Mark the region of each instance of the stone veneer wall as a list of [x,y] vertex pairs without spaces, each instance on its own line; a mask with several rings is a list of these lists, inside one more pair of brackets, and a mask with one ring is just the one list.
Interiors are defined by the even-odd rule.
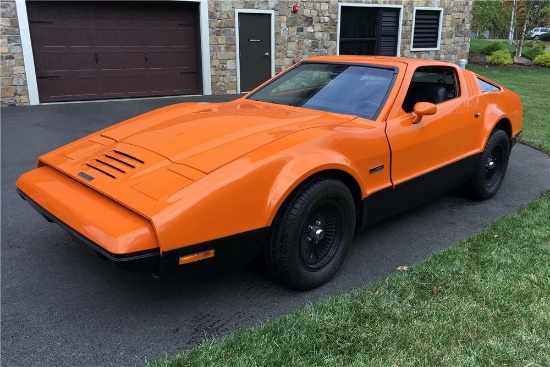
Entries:
[[[330,55],[336,53],[337,37],[338,0],[209,0],[209,16],[212,90],[214,94],[233,94],[237,92],[235,9],[250,9],[275,10],[275,71],[279,72],[292,64],[292,59],[295,55],[300,58],[317,55]],[[444,60],[457,63],[461,58],[467,58],[469,48],[470,26],[473,0],[375,0],[369,1],[339,0],[344,3],[359,3],[383,5],[403,5],[403,27],[401,37],[401,56],[419,57]],[[19,29],[14,0],[1,0],[1,30],[0,45],[1,67],[1,106],[28,105],[29,101]],[[411,36],[413,16],[413,8],[422,6],[445,8],[441,39],[441,49],[437,51],[410,51]],[[299,4],[299,11],[295,14],[290,11],[293,4]]]
[[29,101],[26,77],[18,23],[15,5],[15,0],[2,0],[1,5],[1,20],[0,53],[1,67],[0,65],[1,79],[1,106],[29,105]]
[[[275,73],[279,72],[292,64],[292,57],[304,58],[310,56],[336,54],[338,18],[338,0],[269,0],[217,0],[209,2],[211,69],[213,94],[236,93],[236,58],[235,9],[247,9],[274,10],[275,24]],[[401,56],[436,59],[458,63],[460,59],[467,58],[469,47],[472,0],[367,0],[361,1],[339,0],[343,3],[358,3],[383,5],[403,5],[403,14],[401,40]],[[440,51],[410,51],[414,7],[444,7]],[[299,11],[293,14],[290,7],[294,4],[299,4]]]

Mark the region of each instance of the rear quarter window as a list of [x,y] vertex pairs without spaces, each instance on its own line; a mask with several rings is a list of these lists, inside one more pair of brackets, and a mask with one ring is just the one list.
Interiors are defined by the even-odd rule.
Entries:
[[478,77],[478,82],[481,89],[483,93],[490,92],[500,91],[500,88],[494,85],[479,78]]

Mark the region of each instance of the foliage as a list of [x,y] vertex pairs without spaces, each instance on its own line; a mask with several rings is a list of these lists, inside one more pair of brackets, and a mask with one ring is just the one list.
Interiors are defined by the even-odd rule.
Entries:
[[481,54],[488,55],[492,55],[495,51],[504,50],[505,48],[504,44],[501,42],[495,41],[485,47],[481,50]]
[[509,52],[505,50],[499,50],[494,52],[489,56],[487,56],[486,60],[489,64],[501,66],[513,64],[513,61],[511,56]]
[[543,41],[548,41],[546,42],[550,41],[550,32],[546,33],[545,33],[540,36],[540,40]]
[[525,48],[523,54],[525,57],[533,61],[536,57],[545,52],[545,47],[543,44],[537,43],[533,43],[531,47],[529,48]]
[[501,0],[497,1],[491,0],[478,0],[474,2],[472,24],[471,29],[482,33],[487,30],[492,30],[496,37],[505,37],[508,33],[507,27],[509,26],[511,10],[510,2]]
[[220,341],[206,340],[200,345],[170,360],[158,361],[151,366],[375,366],[546,366],[550,360],[550,294],[547,289],[550,270],[546,260],[550,257],[550,194],[517,213],[494,223],[486,230],[454,247],[438,253],[423,263],[408,267],[399,267],[396,274],[369,286],[316,303],[276,320],[238,332]]
[[545,67],[550,68],[550,52],[548,51],[546,51],[541,54],[535,57],[534,62],[537,65]]

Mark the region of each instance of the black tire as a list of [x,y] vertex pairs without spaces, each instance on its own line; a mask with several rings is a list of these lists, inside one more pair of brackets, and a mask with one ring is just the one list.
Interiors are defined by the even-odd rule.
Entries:
[[510,149],[510,142],[507,134],[501,130],[495,130],[489,138],[479,161],[474,174],[468,184],[471,193],[474,198],[483,200],[488,199],[494,196],[500,187],[504,179],[508,164]]
[[312,181],[297,191],[281,209],[275,218],[269,243],[265,246],[263,260],[264,268],[275,278],[281,282],[295,288],[304,290],[314,288],[323,284],[333,277],[345,259],[354,234],[356,215],[354,200],[348,188],[340,181],[329,178],[319,178]]

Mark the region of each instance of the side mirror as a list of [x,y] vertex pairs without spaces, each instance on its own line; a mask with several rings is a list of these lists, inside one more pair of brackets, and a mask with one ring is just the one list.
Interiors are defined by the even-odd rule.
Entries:
[[437,111],[437,107],[435,104],[427,102],[419,102],[415,104],[414,109],[414,118],[412,122],[414,124],[418,124],[421,120],[423,116],[428,115],[434,115]]

